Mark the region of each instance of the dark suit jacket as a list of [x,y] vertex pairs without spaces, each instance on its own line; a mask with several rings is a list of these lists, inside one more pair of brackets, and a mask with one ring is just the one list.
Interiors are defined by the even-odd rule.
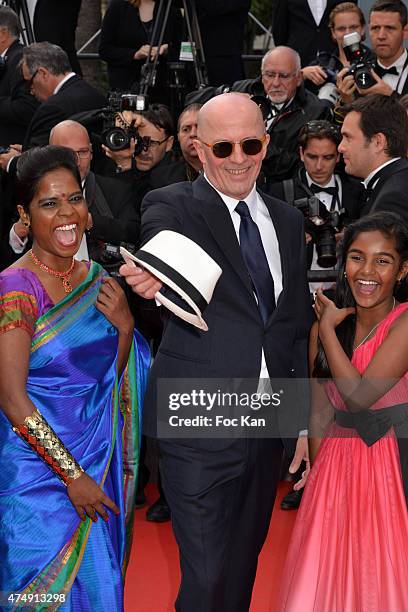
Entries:
[[30,93],[27,84],[23,78],[19,65],[22,55],[23,46],[19,41],[15,40],[9,48],[6,57],[6,65],[4,70],[0,75],[0,145],[6,145],[18,143],[22,143],[29,123],[39,104],[36,100]]
[[48,144],[50,131],[55,125],[77,113],[105,107],[106,103],[105,97],[97,90],[79,76],[75,75],[66,81],[59,91],[51,96],[39,106],[32,119],[29,126],[24,141],[23,146],[24,150],[34,146],[44,146]]
[[[330,52],[335,49],[335,45],[332,39],[328,25],[330,13],[334,7],[344,0],[327,0],[327,5],[319,26],[317,26],[311,11],[307,0],[277,0],[275,6],[273,17],[273,34],[275,45],[285,45],[293,48],[300,54],[302,66],[307,66],[315,59],[318,50]],[[356,0],[351,0],[356,4]]]
[[119,179],[95,175],[96,183],[111,210],[112,217],[104,216],[98,205],[98,193],[96,189],[92,195],[86,185],[89,184],[88,176],[85,182],[85,194],[89,209],[92,215],[93,226],[89,233],[89,237],[118,245],[122,242],[132,243],[138,246],[140,238],[140,212],[134,202],[132,190],[129,185],[120,181]]
[[[142,244],[164,229],[180,232],[201,246],[223,269],[211,301],[203,314],[210,330],[204,333],[172,314],[168,319],[160,346],[152,367],[144,411],[144,428],[146,435],[156,435],[156,421],[157,381],[162,378],[240,378],[258,380],[261,367],[261,353],[263,347],[270,377],[288,378],[307,377],[307,343],[311,317],[310,300],[306,277],[304,229],[302,215],[295,209],[278,200],[262,195],[270,213],[279,241],[284,288],[278,300],[277,307],[264,328],[228,209],[222,200],[203,176],[192,183],[179,183],[153,191],[145,196],[142,207]],[[304,399],[291,407],[291,422],[298,432],[308,426]],[[232,441],[205,439],[187,442],[210,448],[222,448]]]
[[378,172],[373,179],[380,178],[368,200],[363,207],[361,212],[361,216],[379,211],[390,211],[400,214],[408,225],[408,203],[407,199],[408,187],[408,160],[404,159],[399,159]]

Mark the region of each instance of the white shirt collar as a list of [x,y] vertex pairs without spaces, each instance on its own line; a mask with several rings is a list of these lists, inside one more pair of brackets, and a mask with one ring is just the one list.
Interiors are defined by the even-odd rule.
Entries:
[[336,187],[335,175],[333,174],[329,182],[324,185],[318,185],[318,182],[317,184],[315,180],[314,182],[306,170],[306,177],[308,184],[309,188],[312,183],[313,183],[324,188],[332,187]]
[[74,72],[70,72],[60,81],[54,90],[53,94],[56,94],[61,88],[71,77],[75,76],[75,74]]
[[6,57],[7,52],[9,48],[9,47],[5,49],[0,55],[0,56],[4,58],[5,57]]
[[381,62],[381,61],[377,59],[378,65],[382,67],[383,68],[387,68],[396,67],[398,74],[400,74],[402,70],[407,59],[407,51],[405,48],[403,52],[400,56],[394,63],[388,66],[384,66]]
[[362,181],[363,184],[366,189],[371,179],[382,169],[388,165],[402,158],[396,157],[384,163],[371,172],[366,178],[366,179]]
[[[204,177],[211,186],[219,195],[228,208],[230,212],[234,211],[237,205],[240,200],[231,197],[224,194],[217,189],[211,182],[206,174],[204,172]],[[248,205],[251,215],[254,221],[256,220],[256,208],[257,198],[256,185],[255,183],[251,191],[248,195],[243,201]]]

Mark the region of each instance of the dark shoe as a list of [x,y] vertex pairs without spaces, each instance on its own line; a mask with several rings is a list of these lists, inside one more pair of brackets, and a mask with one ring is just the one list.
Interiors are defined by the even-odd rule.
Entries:
[[302,498],[303,493],[303,489],[297,491],[293,490],[286,494],[282,500],[281,505],[281,509],[286,510],[293,510],[298,509]]
[[146,517],[147,521],[161,523],[169,521],[171,517],[170,509],[166,502],[161,497],[149,507],[146,513]]

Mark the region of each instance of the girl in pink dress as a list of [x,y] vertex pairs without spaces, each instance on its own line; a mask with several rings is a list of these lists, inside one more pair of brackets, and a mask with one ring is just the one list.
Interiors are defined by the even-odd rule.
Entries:
[[[317,320],[312,330],[310,342],[310,359],[312,374],[311,456],[315,457],[296,522],[283,574],[279,611],[292,612],[408,612],[408,463],[407,459],[408,387],[408,302],[403,302],[408,272],[408,228],[396,214],[377,213],[361,219],[349,226],[344,235],[335,303],[318,291],[315,306]],[[323,441],[317,432],[319,427],[325,430]],[[329,378],[323,385],[316,378]]]

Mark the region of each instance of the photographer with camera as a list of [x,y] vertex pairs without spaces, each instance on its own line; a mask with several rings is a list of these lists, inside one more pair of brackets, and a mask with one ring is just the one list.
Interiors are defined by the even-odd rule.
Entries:
[[[345,225],[359,217],[364,191],[360,181],[340,172],[336,168],[340,157],[338,149],[341,139],[341,134],[339,128],[327,121],[314,120],[307,123],[299,133],[299,152],[302,163],[293,177],[270,187],[269,193],[297,207],[305,216],[308,270],[335,270],[336,260],[336,243]],[[321,284],[310,283],[310,292],[315,291]],[[332,283],[324,284],[325,289],[331,287]]]
[[[124,110],[116,112],[114,122],[116,126],[113,130],[114,138],[107,129],[102,136],[103,143],[102,148],[106,156],[114,162],[114,174],[121,180],[131,185],[135,201],[135,205],[139,208],[144,195],[153,188],[152,183],[155,173],[160,173],[171,161],[171,151],[174,140],[174,125],[169,109],[163,104],[151,104],[147,110],[139,113],[134,106],[133,110]],[[117,128],[128,135],[128,140],[123,139],[123,144],[120,143],[120,137],[116,138]],[[115,144],[119,141],[119,145]]]
[[[313,63],[306,67],[302,68],[302,75],[306,82],[306,87],[315,93],[321,100],[325,100],[333,107],[340,95],[336,87],[337,74],[349,63],[343,47],[344,36],[355,31],[363,41],[365,37],[365,18],[361,9],[352,2],[341,2],[331,12],[329,18],[329,25],[332,38],[338,48],[332,53],[319,51]],[[371,51],[365,44],[361,45],[362,56],[368,61],[376,60]]]
[[[80,124],[71,120],[65,120],[54,127],[50,134],[50,144],[68,147],[76,153],[78,165],[85,197],[88,207],[88,219],[87,230],[77,256],[81,259],[92,259],[98,262],[113,276],[117,276],[117,270],[123,262],[119,252],[119,246],[123,244],[129,250],[134,251],[139,244],[140,222],[140,216],[133,203],[133,198],[130,188],[116,179],[95,175],[90,169],[92,157],[92,149],[87,130]],[[19,221],[12,228],[10,232],[10,245],[16,253],[21,253],[26,248],[28,237],[28,229]]]
[[[358,71],[345,68],[339,72],[337,79],[337,88],[340,94],[340,104],[349,104],[355,97],[378,93],[389,96],[395,93],[401,95],[408,93],[408,55],[403,43],[408,35],[407,24],[407,8],[401,0],[377,0],[370,9],[369,24],[369,30],[373,53],[376,57],[376,63],[364,63]],[[360,62],[357,39],[353,42],[355,51],[350,47],[351,55],[349,62],[352,66]]]
[[407,195],[408,191],[408,162],[406,158],[408,147],[408,117],[406,111],[396,98],[379,94],[373,94],[366,97],[357,99],[345,109],[347,113],[341,130],[342,140],[339,146],[339,151],[343,156],[346,173],[362,179],[366,190],[365,200],[360,216],[379,211],[390,211],[398,214],[408,223]]

